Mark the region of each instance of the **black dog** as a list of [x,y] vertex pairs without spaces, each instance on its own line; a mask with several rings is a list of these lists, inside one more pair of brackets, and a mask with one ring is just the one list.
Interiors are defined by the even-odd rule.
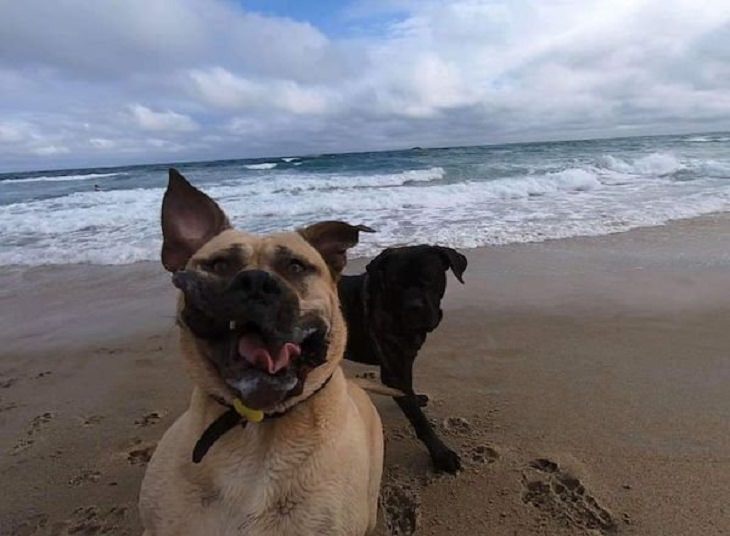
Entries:
[[453,249],[439,246],[420,245],[386,249],[368,264],[365,274],[342,277],[339,283],[339,293],[343,311],[348,328],[348,336],[345,359],[380,366],[382,382],[386,385],[403,391],[407,396],[394,399],[415,429],[418,437],[427,447],[437,470],[454,473],[460,469],[460,457],[445,445],[435,432],[421,409],[428,401],[427,396],[414,394],[412,382],[413,363],[428,334],[438,326],[442,318],[440,303],[446,288],[446,271],[450,268],[460,282],[467,265],[467,258]]

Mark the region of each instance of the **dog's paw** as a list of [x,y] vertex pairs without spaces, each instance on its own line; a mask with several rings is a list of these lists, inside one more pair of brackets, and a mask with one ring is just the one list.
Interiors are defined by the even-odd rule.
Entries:
[[462,467],[459,455],[455,452],[449,449],[446,449],[432,456],[432,460],[436,471],[445,472],[452,474],[456,474]]
[[417,405],[422,408],[427,406],[429,401],[429,397],[427,395],[421,394],[417,394],[415,395],[414,395]]

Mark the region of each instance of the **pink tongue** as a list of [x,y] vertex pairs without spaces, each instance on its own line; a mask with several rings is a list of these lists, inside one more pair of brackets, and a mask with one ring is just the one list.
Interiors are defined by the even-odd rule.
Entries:
[[299,346],[290,342],[285,343],[273,356],[271,354],[259,336],[254,334],[241,336],[238,343],[238,354],[253,366],[270,374],[274,374],[290,365],[293,360],[300,355],[301,351]]

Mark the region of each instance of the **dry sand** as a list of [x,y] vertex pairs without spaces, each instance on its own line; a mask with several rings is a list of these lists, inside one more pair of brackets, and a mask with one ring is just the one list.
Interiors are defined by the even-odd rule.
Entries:
[[[466,468],[459,476],[433,475],[427,454],[391,400],[376,400],[385,424],[387,452],[379,534],[522,535],[630,534],[641,535],[730,535],[730,217],[716,216],[610,236],[470,250],[466,287],[450,279],[444,323],[429,339],[416,364],[416,388],[432,397],[428,411],[449,444],[460,452]],[[154,262],[124,267],[69,266],[3,270],[0,274],[0,474],[3,484],[0,518],[0,534],[139,534],[136,499],[145,464],[161,434],[184,409],[191,388],[176,354],[176,331],[172,324],[174,294],[167,275]],[[365,369],[348,365],[351,375]]]

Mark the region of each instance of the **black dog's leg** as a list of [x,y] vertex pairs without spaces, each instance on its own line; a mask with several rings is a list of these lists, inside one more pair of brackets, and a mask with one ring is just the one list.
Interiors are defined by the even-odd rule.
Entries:
[[414,428],[418,437],[427,447],[431,456],[434,466],[437,471],[443,471],[454,474],[461,469],[461,464],[459,456],[452,450],[446,446],[433,429],[430,423],[414,397],[395,397],[394,399]]
[[393,397],[415,430],[418,438],[423,442],[429,451],[436,471],[443,471],[453,474],[462,468],[459,456],[452,450],[446,446],[436,433],[421,408],[427,405],[428,399],[427,395],[420,395],[413,393],[412,380],[412,370],[415,356],[406,356],[400,353],[400,358],[396,361],[389,361],[381,364],[381,380],[385,385],[402,390],[407,395],[403,397]]
[[422,408],[427,406],[429,401],[429,397],[427,395],[421,394],[414,394],[415,399],[418,406],[418,407]]

